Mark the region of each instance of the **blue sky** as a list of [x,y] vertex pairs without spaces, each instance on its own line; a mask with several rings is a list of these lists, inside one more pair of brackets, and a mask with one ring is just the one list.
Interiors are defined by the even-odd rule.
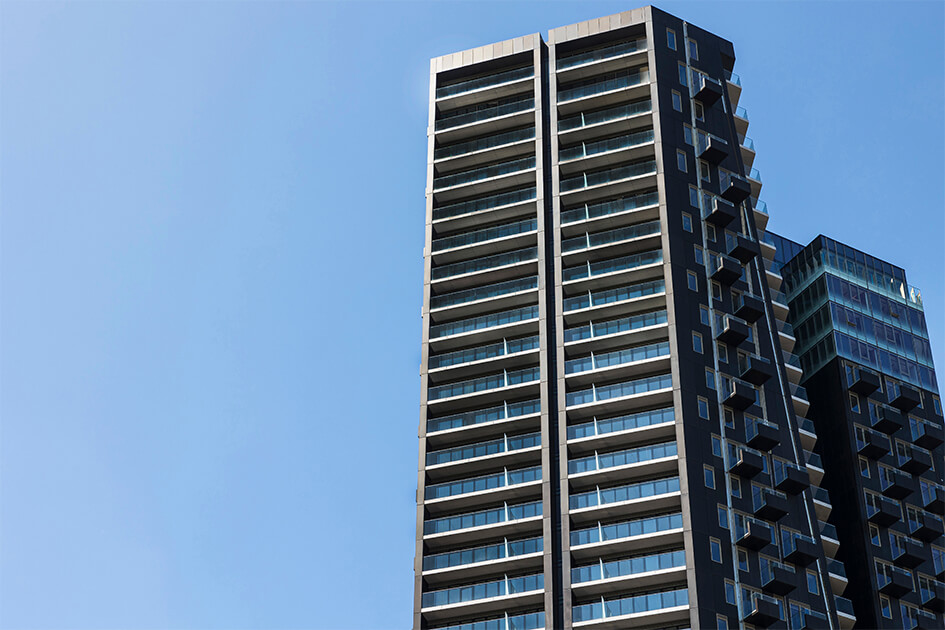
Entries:
[[[66,629],[404,628],[411,622],[426,125],[430,57],[625,10],[637,5],[611,2],[489,3],[140,2],[18,3],[0,4],[0,335],[0,627]],[[923,289],[937,362],[943,357],[943,112],[945,105],[942,3],[665,3],[660,6],[734,42],[772,228],[805,243],[820,231],[906,268],[912,283]]]

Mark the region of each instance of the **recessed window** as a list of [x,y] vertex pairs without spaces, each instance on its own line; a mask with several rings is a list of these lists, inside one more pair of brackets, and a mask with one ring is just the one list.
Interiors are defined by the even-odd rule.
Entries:
[[687,172],[687,161],[685,152],[681,151],[677,151],[677,165],[680,171]]
[[861,476],[866,478],[870,478],[870,472],[869,463],[867,459],[860,457],[859,460],[859,467]]
[[704,466],[704,485],[708,488],[715,489],[715,482],[714,469],[709,466]]
[[712,282],[712,296],[714,302],[719,303],[722,301],[722,294],[721,285],[716,282]]
[[710,556],[712,561],[718,563],[722,564],[722,556],[721,545],[719,540],[714,538],[709,538]]
[[693,232],[692,219],[691,215],[687,213],[682,213],[682,225],[684,230],[691,233]]
[[716,346],[719,359],[720,362],[728,363],[728,355],[727,346],[721,342],[717,342]]
[[699,200],[699,193],[697,187],[690,186],[689,193],[690,191],[690,205],[693,207],[698,208],[700,207]]
[[871,543],[875,546],[882,547],[882,540],[879,528],[875,525],[869,524],[869,530]]
[[704,161],[700,160],[699,162],[700,170],[700,177],[703,182],[710,183],[711,181],[711,175],[708,163]]
[[721,438],[715,435],[711,435],[711,446],[713,455],[718,457],[722,457],[722,447]]
[[710,224],[706,224],[706,236],[708,241],[715,242],[716,240],[716,231],[714,226]]
[[701,334],[697,333],[692,333],[692,340],[693,350],[701,355],[703,352],[703,342]]
[[807,586],[808,592],[814,595],[819,595],[819,588],[818,577],[816,573],[811,571],[807,571]]
[[681,94],[676,91],[672,91],[672,105],[674,110],[678,112],[682,112],[682,101]]
[[667,46],[672,50],[677,50],[676,39],[676,34],[672,29],[667,29],[666,33],[667,41]]
[[698,405],[698,413],[700,418],[708,420],[710,418],[709,413],[708,399],[702,397],[698,397],[697,401]]
[[685,64],[679,62],[678,66],[679,74],[679,78],[680,84],[684,86],[688,86],[688,74],[687,69]]
[[688,288],[693,291],[698,291],[698,277],[696,273],[688,270],[687,275],[687,280]]
[[717,630],[728,630],[727,616],[717,615]]
[[888,598],[884,596],[880,596],[880,600],[882,616],[888,619],[892,619],[892,610],[890,602]]
[[724,407],[724,423],[727,428],[735,429],[735,424],[734,413],[730,408]]
[[694,146],[693,141],[693,137],[692,128],[688,125],[684,125],[684,139],[685,143],[691,146]]
[[704,108],[702,104],[698,101],[694,101],[694,105],[693,106],[696,120],[704,122]]
[[706,369],[705,376],[706,386],[711,389],[716,390],[715,376],[714,371],[710,369]]
[[726,507],[721,505],[717,505],[717,510],[719,526],[725,529],[728,529],[728,512]]
[[704,259],[703,250],[699,245],[694,245],[695,262],[700,265],[704,265]]
[[736,588],[734,582],[725,579],[724,583],[725,593],[725,597],[726,603],[732,605],[736,605],[737,601],[736,596]]
[[691,60],[696,60],[697,62],[699,58],[698,53],[698,49],[697,42],[691,39],[687,39],[689,53]]
[[706,326],[710,326],[710,316],[708,307],[700,304],[700,322]]
[[749,571],[749,562],[747,553],[743,550],[739,549],[737,553],[738,565],[739,570],[745,572]]
[[860,404],[859,399],[857,395],[851,392],[850,397],[850,402],[851,410],[855,413],[860,413]]
[[730,479],[729,483],[731,495],[736,498],[741,498],[742,495],[741,490],[741,486],[739,478],[732,476]]
[[934,410],[937,415],[942,416],[943,414],[942,410],[941,401],[938,396],[932,395],[933,406]]

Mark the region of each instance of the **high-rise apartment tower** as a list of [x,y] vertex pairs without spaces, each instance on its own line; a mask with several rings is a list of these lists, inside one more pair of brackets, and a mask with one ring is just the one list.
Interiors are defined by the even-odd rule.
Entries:
[[540,628],[852,628],[853,604],[841,596],[848,583],[830,517],[832,506],[803,387],[774,247],[764,231],[767,221],[747,123],[732,43],[651,6],[550,31],[547,41],[535,34],[433,59],[431,64],[414,617],[414,629],[525,630]]

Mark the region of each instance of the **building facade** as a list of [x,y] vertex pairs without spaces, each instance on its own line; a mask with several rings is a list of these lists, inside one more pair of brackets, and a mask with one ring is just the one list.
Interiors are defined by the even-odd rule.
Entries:
[[431,65],[415,575],[414,627],[459,630],[529,630],[537,628],[850,628],[856,622],[839,532],[808,400],[780,268],[790,250],[764,231],[768,221],[750,139],[732,43],[651,6],[534,35],[432,59]]

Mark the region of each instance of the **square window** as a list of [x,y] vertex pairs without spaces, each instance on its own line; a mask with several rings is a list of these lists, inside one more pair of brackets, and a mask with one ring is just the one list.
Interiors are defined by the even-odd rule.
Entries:
[[693,104],[696,120],[704,122],[704,109],[702,104],[698,101],[694,101],[694,106]]
[[728,512],[726,507],[721,505],[717,505],[717,510],[719,526],[725,529],[728,529]]
[[736,498],[741,498],[742,495],[741,490],[741,486],[739,478],[732,476],[729,483],[731,495]]
[[714,538],[709,538],[710,556],[712,561],[718,563],[722,564],[722,558],[721,545],[719,540]]
[[696,41],[691,39],[687,39],[690,58],[694,60],[698,61],[699,57],[698,56],[698,47]]
[[709,413],[708,399],[701,397],[697,398],[698,404],[698,409],[699,417],[707,420],[710,418]]
[[672,105],[674,110],[678,112],[682,112],[682,103],[681,94],[676,91],[672,91]]
[[704,161],[700,160],[699,162],[700,170],[700,177],[703,182],[711,183],[711,175],[708,163]]
[[728,581],[730,580],[725,580],[724,584],[725,592],[725,602],[731,605],[736,605],[737,600],[736,597],[736,590],[734,582]]
[[711,437],[711,446],[713,455],[718,457],[722,457],[722,445],[720,437],[713,435]]
[[748,556],[746,551],[739,549],[737,553],[738,565],[739,570],[747,572],[749,571]]
[[692,217],[687,213],[682,213],[682,225],[684,230],[691,233],[693,232],[692,221]]
[[870,478],[870,474],[869,463],[867,459],[860,457],[859,460],[859,467],[861,476],[865,478]]
[[709,223],[706,227],[706,234],[707,240],[714,242],[716,241],[716,231],[714,226]]
[[695,262],[700,265],[704,265],[704,255],[703,250],[699,245],[694,245],[694,252]]
[[688,73],[685,64],[679,63],[678,66],[679,74],[679,78],[680,84],[684,86],[688,86]]
[[704,485],[708,488],[715,489],[715,482],[714,469],[709,466],[704,466]]
[[706,369],[705,376],[706,385],[709,389],[716,390],[715,376],[714,371],[710,369]]
[[700,322],[706,326],[710,326],[710,316],[708,307],[700,304]]
[[698,333],[692,333],[692,340],[693,350],[701,355],[703,353],[703,349],[702,336]]
[[667,29],[666,33],[667,39],[667,46],[672,50],[677,50],[676,41],[676,35],[673,30]]
[[819,595],[819,586],[817,573],[808,570],[807,575],[807,586],[808,592],[814,595]]
[[698,291],[698,277],[695,272],[689,271],[687,274],[687,281],[689,290]]
[[687,172],[687,165],[686,154],[682,151],[677,151],[677,165],[680,171]]
[[880,596],[880,601],[882,614],[883,618],[892,619],[892,611],[889,599],[884,596]]
[[859,400],[857,395],[851,392],[850,397],[850,402],[851,410],[855,413],[860,413],[860,405]]

